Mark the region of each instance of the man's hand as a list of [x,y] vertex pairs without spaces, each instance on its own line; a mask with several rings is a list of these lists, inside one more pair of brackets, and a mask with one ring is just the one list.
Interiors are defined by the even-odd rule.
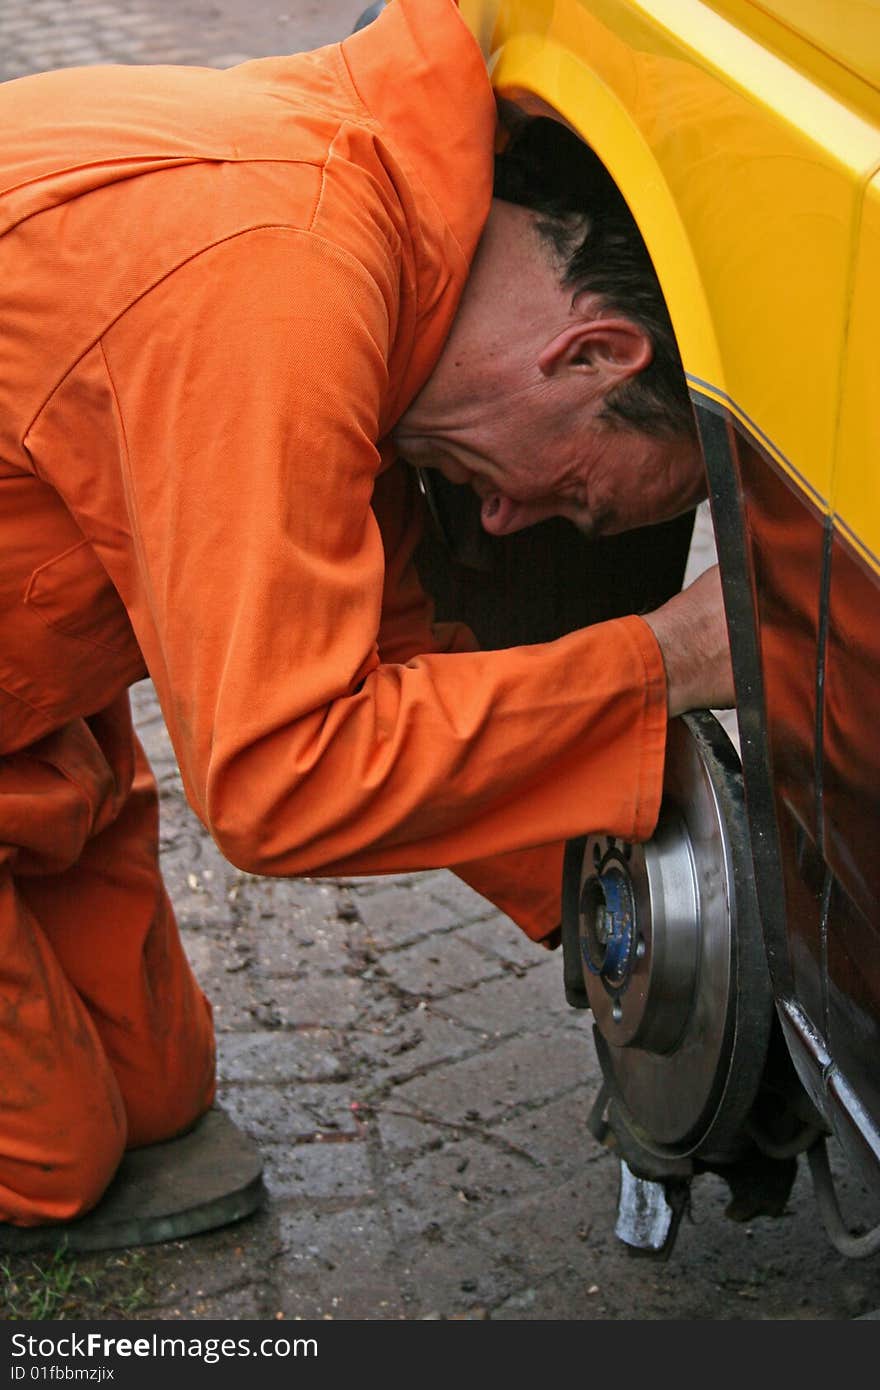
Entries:
[[660,647],[666,669],[669,717],[673,717],[693,709],[733,707],[735,700],[733,678],[719,570],[717,565],[704,573],[689,587],[654,612],[644,615],[644,620],[652,629]]

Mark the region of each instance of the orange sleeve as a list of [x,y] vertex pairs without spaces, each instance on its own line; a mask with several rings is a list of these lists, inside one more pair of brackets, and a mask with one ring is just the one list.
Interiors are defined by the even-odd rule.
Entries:
[[137,559],[137,587],[128,599],[132,619],[160,698],[191,803],[231,862],[259,874],[374,873],[458,864],[553,843],[590,829],[641,839],[651,833],[658,812],[665,741],[665,681],[659,648],[645,623],[634,617],[584,630],[549,644],[498,652],[454,651],[381,662],[378,649],[385,569],[381,535],[371,503],[377,469],[377,405],[385,391],[389,316],[376,286],[352,258],[309,233],[267,227],[229,239],[188,262],[132,306],[104,337],[103,350],[114,394],[128,512]]
[[[382,537],[385,556],[385,570],[381,624],[378,639],[378,654],[381,662],[404,662],[429,652],[477,651],[478,643],[470,629],[461,622],[435,622],[433,602],[422,587],[413,558],[422,533],[424,513],[412,468],[396,463],[377,478],[372,501]],[[561,919],[561,883],[564,843],[490,856],[470,863],[450,866],[465,881],[500,908],[537,941],[555,930]]]

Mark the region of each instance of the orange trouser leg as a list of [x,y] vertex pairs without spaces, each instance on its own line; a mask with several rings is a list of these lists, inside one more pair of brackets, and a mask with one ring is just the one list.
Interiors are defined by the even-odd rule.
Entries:
[[8,862],[0,865],[0,1048],[0,1219],[24,1225],[70,1218],[94,1205],[111,1179],[124,1149],[126,1134],[124,1106],[111,1069],[89,1014],[68,984],[40,927],[18,896]]
[[[158,807],[155,784],[132,730],[127,699],[87,722],[79,721],[22,753],[0,760],[0,927],[0,1046],[4,1061],[0,1090],[0,1219],[26,1224],[69,1218],[95,1204],[112,1176],[124,1148],[165,1139],[191,1125],[210,1105],[214,1095],[214,1051],[210,1012],[185,959],[158,865]],[[18,827],[18,843],[9,844],[11,825]]]

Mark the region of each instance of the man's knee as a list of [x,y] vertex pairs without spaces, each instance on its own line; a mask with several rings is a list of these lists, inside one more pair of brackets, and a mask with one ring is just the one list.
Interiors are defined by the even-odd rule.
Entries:
[[35,1133],[29,1141],[19,1143],[14,1151],[0,1154],[0,1221],[22,1226],[33,1226],[73,1220],[87,1212],[99,1202],[118,1169],[126,1145],[126,1129],[121,1112],[109,1105],[103,1113],[96,1109],[78,1125],[66,1127],[64,1132]]

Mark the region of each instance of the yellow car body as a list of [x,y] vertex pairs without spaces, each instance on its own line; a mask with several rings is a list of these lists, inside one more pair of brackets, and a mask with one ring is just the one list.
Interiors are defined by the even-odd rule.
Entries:
[[849,322],[859,278],[858,303],[878,302],[880,234],[880,5],[864,0],[716,0],[471,0],[461,0],[461,11],[482,44],[497,92],[534,111],[551,111],[568,122],[602,158],[635,214],[663,286],[687,372],[694,389],[723,402],[759,431],[795,480],[875,555],[880,554],[880,482],[868,459],[880,443],[880,415],[870,411],[872,345],[866,324]]
[[735,669],[749,828],[762,925],[779,1017],[799,1076],[812,1100],[874,1185],[880,1188],[880,761],[873,703],[880,697],[880,411],[874,403],[880,370],[880,0],[461,0],[461,12],[482,46],[497,94],[529,112],[560,118],[593,148],[614,177],[640,226],[666,296],[691,391],[706,459]]

